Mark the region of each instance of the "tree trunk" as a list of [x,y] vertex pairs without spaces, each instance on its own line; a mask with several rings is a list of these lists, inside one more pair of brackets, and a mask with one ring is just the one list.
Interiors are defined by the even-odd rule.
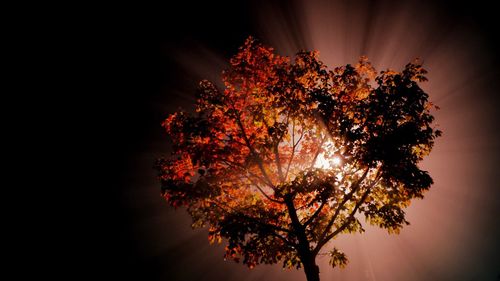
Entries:
[[309,242],[305,233],[305,229],[298,218],[295,207],[293,203],[293,199],[290,195],[285,197],[285,203],[286,203],[294,231],[298,238],[299,246],[297,249],[300,259],[304,267],[304,271],[306,275],[307,281],[319,281],[319,268],[315,262],[315,256],[311,251],[309,246]]
[[319,275],[319,267],[316,265],[314,257],[310,257],[308,258],[304,258],[302,259],[302,263],[304,267],[304,271],[307,279],[307,281],[318,281],[320,280]]

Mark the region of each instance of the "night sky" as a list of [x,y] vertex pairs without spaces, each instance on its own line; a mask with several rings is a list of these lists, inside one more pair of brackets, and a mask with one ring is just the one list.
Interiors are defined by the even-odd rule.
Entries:
[[428,1],[344,1],[234,1],[226,4],[180,2],[175,4],[151,7],[114,7],[102,16],[106,19],[92,47],[101,51],[100,78],[110,81],[112,85],[93,96],[95,108],[89,108],[88,114],[100,121],[91,138],[99,147],[92,170],[100,176],[89,188],[94,199],[82,213],[87,219],[83,244],[86,258],[81,258],[78,269],[84,276],[117,280],[163,280],[167,281],[202,280],[306,280],[303,271],[283,270],[280,264],[249,269],[242,265],[223,260],[223,246],[209,246],[205,229],[191,230],[190,219],[183,209],[174,210],[161,198],[154,165],[156,159],[169,153],[168,138],[160,126],[165,117],[179,108],[190,109],[198,81],[205,78],[217,82],[229,59],[249,35],[255,36],[281,54],[290,56],[300,49],[319,50],[321,58],[330,68],[356,62],[359,55],[367,55],[378,71],[390,68],[400,70],[408,62],[419,56],[428,72],[429,82],[421,85],[441,109],[436,114],[436,120],[444,134],[422,166],[436,181],[424,200],[415,200],[407,212],[410,223],[399,235],[388,235],[384,230],[368,227],[366,234],[345,236],[334,242],[349,256],[350,264],[344,269],[330,269],[326,260],[319,259],[322,280],[430,280],[500,280],[500,187],[498,180],[500,141],[499,111],[500,89],[499,54],[495,40],[498,35],[495,9],[485,1],[474,1],[474,5]]

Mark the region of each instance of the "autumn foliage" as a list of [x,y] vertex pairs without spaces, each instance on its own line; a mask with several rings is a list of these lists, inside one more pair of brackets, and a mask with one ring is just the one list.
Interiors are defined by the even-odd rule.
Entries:
[[404,210],[413,198],[422,198],[433,182],[431,176],[416,165],[432,150],[434,140],[441,133],[433,127],[432,105],[418,83],[425,81],[426,71],[416,62],[408,63],[401,73],[390,70],[377,73],[364,56],[355,66],[348,65],[329,70],[319,59],[317,52],[299,52],[293,60],[275,54],[272,50],[250,37],[230,61],[230,67],[222,73],[223,90],[208,81],[200,82],[194,114],[181,111],[170,115],[163,124],[173,143],[173,156],[157,161],[163,196],[173,206],[185,206],[193,219],[193,227],[208,227],[210,243],[226,242],[226,258],[242,262],[250,267],[263,263],[273,264],[278,262],[289,268],[304,268],[308,280],[319,280],[319,270],[314,260],[320,254],[329,254],[331,266],[344,266],[347,262],[346,255],[336,248],[326,245],[330,240],[343,233],[364,232],[362,219],[396,234],[407,223]]

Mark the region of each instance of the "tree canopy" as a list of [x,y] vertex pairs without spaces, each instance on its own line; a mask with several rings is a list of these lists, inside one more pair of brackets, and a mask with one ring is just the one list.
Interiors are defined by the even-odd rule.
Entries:
[[328,253],[332,267],[347,265],[346,255],[335,247],[328,248],[326,243],[342,233],[364,232],[360,218],[364,217],[366,222],[386,229],[391,233],[397,233],[407,223],[404,210],[413,198],[422,198],[433,182],[428,172],[421,170],[417,164],[432,150],[435,138],[442,133],[433,126],[432,104],[418,83],[425,81],[426,72],[417,61],[407,64],[401,72],[389,70],[377,72],[364,56],[355,66],[347,65],[329,70],[320,60],[317,52],[298,52],[294,59],[281,56],[252,38],[248,38],[237,54],[230,60],[230,67],[222,73],[223,90],[206,80],[200,82],[194,112],[181,111],[170,114],[163,124],[173,143],[172,155],[157,162],[163,197],[173,206],[186,206],[193,220],[193,227],[208,227],[210,243],[227,242],[225,258],[243,262],[251,268],[262,263],[281,263],[288,268],[304,268],[308,280],[319,280],[319,270],[314,259],[321,253]]

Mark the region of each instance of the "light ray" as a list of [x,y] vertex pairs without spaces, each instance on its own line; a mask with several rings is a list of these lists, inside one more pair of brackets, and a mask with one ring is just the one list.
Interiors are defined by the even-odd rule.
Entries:
[[[485,45],[475,26],[456,20],[446,8],[429,2],[359,1],[344,2],[336,1],[303,1],[287,3],[286,7],[256,2],[251,9],[258,30],[256,36],[282,53],[291,56],[299,49],[319,50],[321,59],[330,67],[356,62],[360,55],[367,55],[378,70],[389,68],[399,69],[416,56],[424,60],[424,67],[429,70],[429,83],[423,85],[424,89],[442,109],[435,114],[445,137],[438,140],[433,152],[421,166],[432,174],[436,182],[423,201],[416,201],[408,210],[408,219],[412,224],[403,230],[399,240],[367,225],[367,232],[363,235],[364,243],[354,243],[349,235],[333,242],[343,248],[351,259],[351,264],[344,270],[330,269],[326,260],[321,261],[321,273],[323,280],[361,280],[360,272],[384,273],[377,280],[393,281],[398,280],[418,281],[422,275],[433,281],[465,279],[490,280],[496,279],[494,266],[498,264],[498,243],[495,239],[500,236],[498,217],[500,211],[498,202],[497,165],[499,151],[497,79],[498,73],[489,61],[493,55]],[[207,245],[206,239],[187,230],[190,223],[187,218],[179,218],[178,212],[165,212],[158,194],[151,166],[156,156],[164,153],[163,149],[144,147],[143,156],[137,159],[144,169],[136,176],[136,189],[123,200],[136,213],[151,201],[151,212],[137,218],[137,235],[145,246],[143,255],[153,257],[187,242],[176,235],[181,235],[197,241],[197,245]],[[303,281],[303,273],[294,271],[282,271],[281,266],[261,267],[249,272],[245,267],[222,262],[222,250],[210,255],[201,247],[194,247],[188,257],[179,261],[179,267],[202,272],[206,280],[220,278],[236,279],[244,275],[247,280],[260,280],[264,276],[275,276],[277,280]],[[225,61],[216,51],[193,49],[178,49],[172,57],[190,73],[189,82],[205,78],[216,81]],[[335,155],[332,159],[322,153],[314,165],[320,169],[342,164],[342,160]],[[174,109],[182,102],[165,99],[162,114],[167,107]],[[199,265],[195,256],[204,256],[212,269]],[[178,91],[182,95],[193,88],[191,83]],[[361,261],[363,253],[369,253],[370,265]],[[178,238],[169,240],[162,235],[170,231]],[[165,216],[172,219],[155,219],[155,216]]]

